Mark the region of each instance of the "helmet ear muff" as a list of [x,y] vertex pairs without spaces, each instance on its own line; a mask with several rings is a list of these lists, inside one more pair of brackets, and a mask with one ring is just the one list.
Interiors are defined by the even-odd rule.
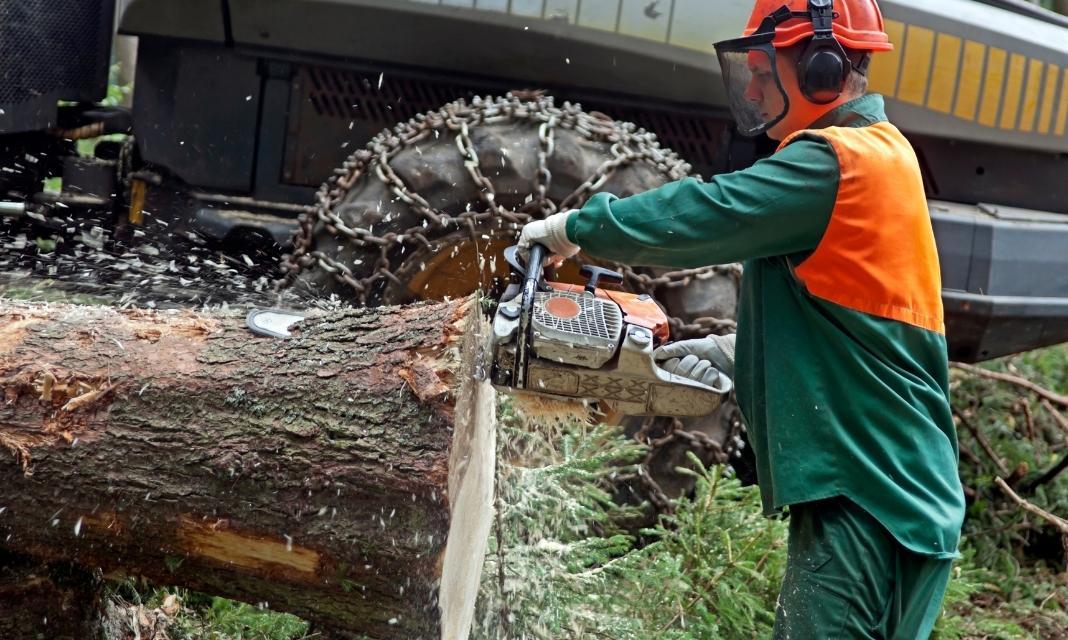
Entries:
[[827,104],[834,101],[841,95],[850,70],[850,65],[846,56],[840,45],[835,40],[830,47],[826,43],[816,44],[814,40],[809,42],[798,62],[798,76],[801,92],[810,101],[817,104]]
[[816,104],[825,104],[835,101],[841,94],[852,66],[845,51],[834,35],[832,26],[833,14],[833,0],[809,0],[808,7],[813,26],[814,34],[805,47],[797,63],[799,87],[803,95],[810,101]]

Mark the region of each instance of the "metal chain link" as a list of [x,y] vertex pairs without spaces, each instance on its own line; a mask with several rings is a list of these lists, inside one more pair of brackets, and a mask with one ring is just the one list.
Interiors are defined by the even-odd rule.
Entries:
[[550,116],[549,120],[539,125],[539,148],[537,156],[538,162],[538,167],[535,174],[535,198],[533,202],[543,216],[547,216],[558,211],[557,206],[546,196],[552,180],[552,174],[548,167],[548,158],[552,156],[555,150],[555,128],[557,120],[555,116]]
[[639,465],[636,473],[621,475],[620,480],[624,482],[635,482],[643,488],[651,503],[662,513],[673,512],[673,501],[662,488],[650,472],[654,457],[665,447],[676,442],[684,442],[693,450],[706,452],[706,463],[724,464],[729,462],[732,452],[736,451],[744,427],[736,408],[730,417],[730,424],[728,436],[723,444],[702,432],[685,429],[683,421],[677,418],[669,420],[666,434],[654,437],[648,431],[654,422],[649,418],[639,431],[634,434],[634,439],[647,446],[647,453]]
[[[662,149],[654,135],[630,123],[618,122],[599,112],[583,112],[579,104],[567,103],[556,107],[552,98],[536,92],[514,92],[502,97],[456,101],[379,133],[365,147],[350,155],[318,191],[313,213],[302,216],[292,252],[282,260],[285,274],[278,286],[289,286],[305,268],[319,268],[352,289],[361,303],[367,303],[379,280],[402,284],[395,274],[407,251],[397,251],[398,247],[431,247],[433,234],[452,226],[466,230],[473,240],[495,222],[499,229],[508,225],[515,233],[525,223],[580,204],[599,189],[622,167],[644,161],[672,181],[688,176],[691,167],[670,150]],[[485,209],[466,211],[452,217],[434,208],[428,201],[409,187],[389,163],[400,152],[428,138],[453,134],[461,160],[478,189]],[[529,202],[515,211],[499,205],[493,183],[484,175],[469,131],[476,126],[508,122],[537,124],[539,144],[534,189]],[[375,235],[370,228],[350,227],[339,214],[346,196],[363,178],[380,180],[397,199],[417,212],[422,224],[404,231]],[[611,156],[569,195],[556,204],[547,196],[553,179],[547,164],[555,149],[556,130],[568,129],[589,140],[609,144]],[[655,296],[657,290],[685,287],[698,280],[726,273],[735,277],[741,273],[738,265],[704,267],[652,275],[625,265],[614,264],[624,275],[629,289]],[[353,248],[378,251],[371,269],[358,274],[350,267],[314,247],[317,224]],[[669,319],[674,336],[730,331],[735,327],[733,320],[709,317],[686,320],[675,317]]]

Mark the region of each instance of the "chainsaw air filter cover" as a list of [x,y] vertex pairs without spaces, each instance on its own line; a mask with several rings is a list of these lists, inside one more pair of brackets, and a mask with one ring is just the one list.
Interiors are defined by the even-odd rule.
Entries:
[[613,358],[619,346],[623,325],[623,314],[618,304],[583,293],[552,291],[536,293],[533,308],[531,346],[536,357],[556,362],[592,368],[600,368]]

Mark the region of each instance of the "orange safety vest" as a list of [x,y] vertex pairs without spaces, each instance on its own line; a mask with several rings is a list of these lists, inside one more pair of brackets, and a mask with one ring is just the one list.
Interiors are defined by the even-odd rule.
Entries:
[[886,121],[863,127],[833,127],[795,132],[782,141],[779,150],[801,136],[820,138],[829,143],[837,155],[840,168],[839,189],[828,227],[815,251],[795,268],[795,274],[812,295],[851,309],[875,316],[894,320],[945,334],[939,263],[918,161],[910,144],[895,126]]

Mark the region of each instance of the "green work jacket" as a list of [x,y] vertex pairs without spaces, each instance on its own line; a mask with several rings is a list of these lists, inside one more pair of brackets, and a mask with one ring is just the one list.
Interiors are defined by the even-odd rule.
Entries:
[[[826,233],[838,200],[842,171],[834,146],[817,136],[801,136],[746,170],[716,176],[708,183],[689,178],[623,199],[604,193],[595,195],[567,222],[567,236],[591,256],[637,265],[684,268],[744,261],[739,308],[735,386],[754,452],[764,509],[770,515],[789,505],[838,496],[847,496],[879,520],[906,549],[937,558],[955,558],[964,511],[963,496],[957,472],[957,440],[949,403],[947,349],[942,333],[844,306],[810,293],[794,272],[816,250]],[[882,96],[871,94],[842,105],[809,128],[867,127],[886,122]],[[924,207],[920,224],[930,225]]]

